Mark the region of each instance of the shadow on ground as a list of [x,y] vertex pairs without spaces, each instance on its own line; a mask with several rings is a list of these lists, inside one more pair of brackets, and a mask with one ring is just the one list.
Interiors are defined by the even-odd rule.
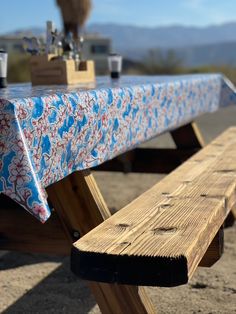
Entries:
[[[28,283],[30,277],[34,282],[39,277],[39,282],[31,288],[24,283],[24,279],[25,278],[11,278],[11,280],[3,281],[7,283],[3,287],[11,294],[19,293],[19,289],[21,289],[21,297],[16,300],[13,304],[7,307],[2,313],[6,314],[19,313],[75,313],[82,314],[90,312],[96,304],[96,303],[86,284],[73,275],[70,270],[69,257],[53,257],[45,255],[25,254],[13,252],[10,252],[0,257],[0,271],[14,271],[14,269],[22,268],[22,270],[30,265],[32,265],[25,279]],[[44,268],[47,272],[50,265],[54,270],[41,281],[41,272]],[[22,286],[17,288],[17,283]]]

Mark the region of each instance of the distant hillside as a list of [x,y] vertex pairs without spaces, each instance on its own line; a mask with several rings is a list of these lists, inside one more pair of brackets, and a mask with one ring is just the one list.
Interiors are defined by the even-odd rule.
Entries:
[[[164,54],[169,49],[174,49],[178,57],[182,60],[184,65],[191,66],[196,66],[210,64],[225,64],[236,65],[236,22],[204,27],[169,26],[163,27],[153,27],[155,28],[112,24],[97,24],[89,25],[86,30],[89,33],[97,33],[103,36],[111,38],[112,42],[113,50],[120,53],[125,57],[132,60],[141,60],[147,56],[150,49],[160,49]],[[39,36],[46,33],[43,28],[33,28],[31,29],[18,30],[6,35],[19,35],[23,33],[32,34]]]
[[176,54],[182,61],[186,66],[196,66],[194,67],[205,65],[227,65],[236,66],[236,41],[234,42],[226,42],[222,43],[189,47],[178,48],[174,50]]
[[86,29],[90,32],[96,32],[111,38],[115,49],[121,51],[127,51],[131,48],[134,49],[149,49],[154,47],[165,48],[174,48],[178,47],[211,44],[236,41],[236,22],[235,22],[205,27],[197,27],[175,26],[157,27],[153,28],[111,24],[99,24],[91,25]]
[[143,59],[148,53],[149,49],[158,49],[164,53],[169,49],[173,49],[186,66],[199,66],[209,64],[216,64],[220,65],[225,64],[236,65],[236,22],[204,27],[192,27],[180,26],[158,27],[152,28],[144,27],[128,26],[112,24],[98,24],[89,26],[88,31],[97,33],[111,38],[113,43],[114,50],[131,59],[138,60]]
[[14,31],[3,34],[1,32],[0,36],[8,36],[12,37],[25,36],[30,36],[45,37],[46,35],[46,33],[45,28],[39,27],[31,27],[33,28],[28,28],[18,29]]

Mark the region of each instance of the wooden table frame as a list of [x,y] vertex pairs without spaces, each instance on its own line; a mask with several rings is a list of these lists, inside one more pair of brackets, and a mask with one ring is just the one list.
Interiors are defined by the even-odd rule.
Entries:
[[[57,254],[62,255],[69,255],[72,243],[95,227],[110,216],[111,214],[101,194],[94,178],[89,169],[74,173],[60,181],[55,183],[47,188],[48,197],[53,209],[52,217],[43,225],[12,201],[1,195],[0,212],[0,249]],[[124,155],[102,165],[98,169],[103,170],[164,173],[169,172],[205,145],[200,133],[195,123],[191,123],[170,132],[173,139],[176,145],[176,149],[158,150],[139,149]],[[133,314],[140,313],[155,313],[154,308],[143,287],[87,282],[99,306],[102,313],[110,314],[127,313]],[[148,157],[152,159],[159,157],[161,160],[155,159],[155,164],[149,161],[145,163]],[[202,264],[207,264],[208,259],[206,255],[206,261]],[[209,249],[210,256],[212,254]]]

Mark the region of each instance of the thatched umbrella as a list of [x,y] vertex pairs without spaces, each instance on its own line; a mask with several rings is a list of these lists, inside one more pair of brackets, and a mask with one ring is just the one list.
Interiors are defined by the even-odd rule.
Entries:
[[58,5],[60,8],[63,21],[65,35],[66,35],[70,32],[72,32],[74,39],[78,39],[79,31],[83,26],[90,12],[91,8],[91,0],[56,0]]

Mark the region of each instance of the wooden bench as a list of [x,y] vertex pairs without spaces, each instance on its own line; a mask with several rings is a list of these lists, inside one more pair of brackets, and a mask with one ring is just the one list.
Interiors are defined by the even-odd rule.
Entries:
[[[187,283],[199,264],[210,265],[222,254],[222,226],[229,212],[235,208],[236,198],[236,128],[230,128],[150,189],[74,243],[72,251],[71,266],[73,272],[82,278],[92,281],[133,285],[174,286]],[[216,243],[217,252],[213,248],[206,259],[206,253]]]

